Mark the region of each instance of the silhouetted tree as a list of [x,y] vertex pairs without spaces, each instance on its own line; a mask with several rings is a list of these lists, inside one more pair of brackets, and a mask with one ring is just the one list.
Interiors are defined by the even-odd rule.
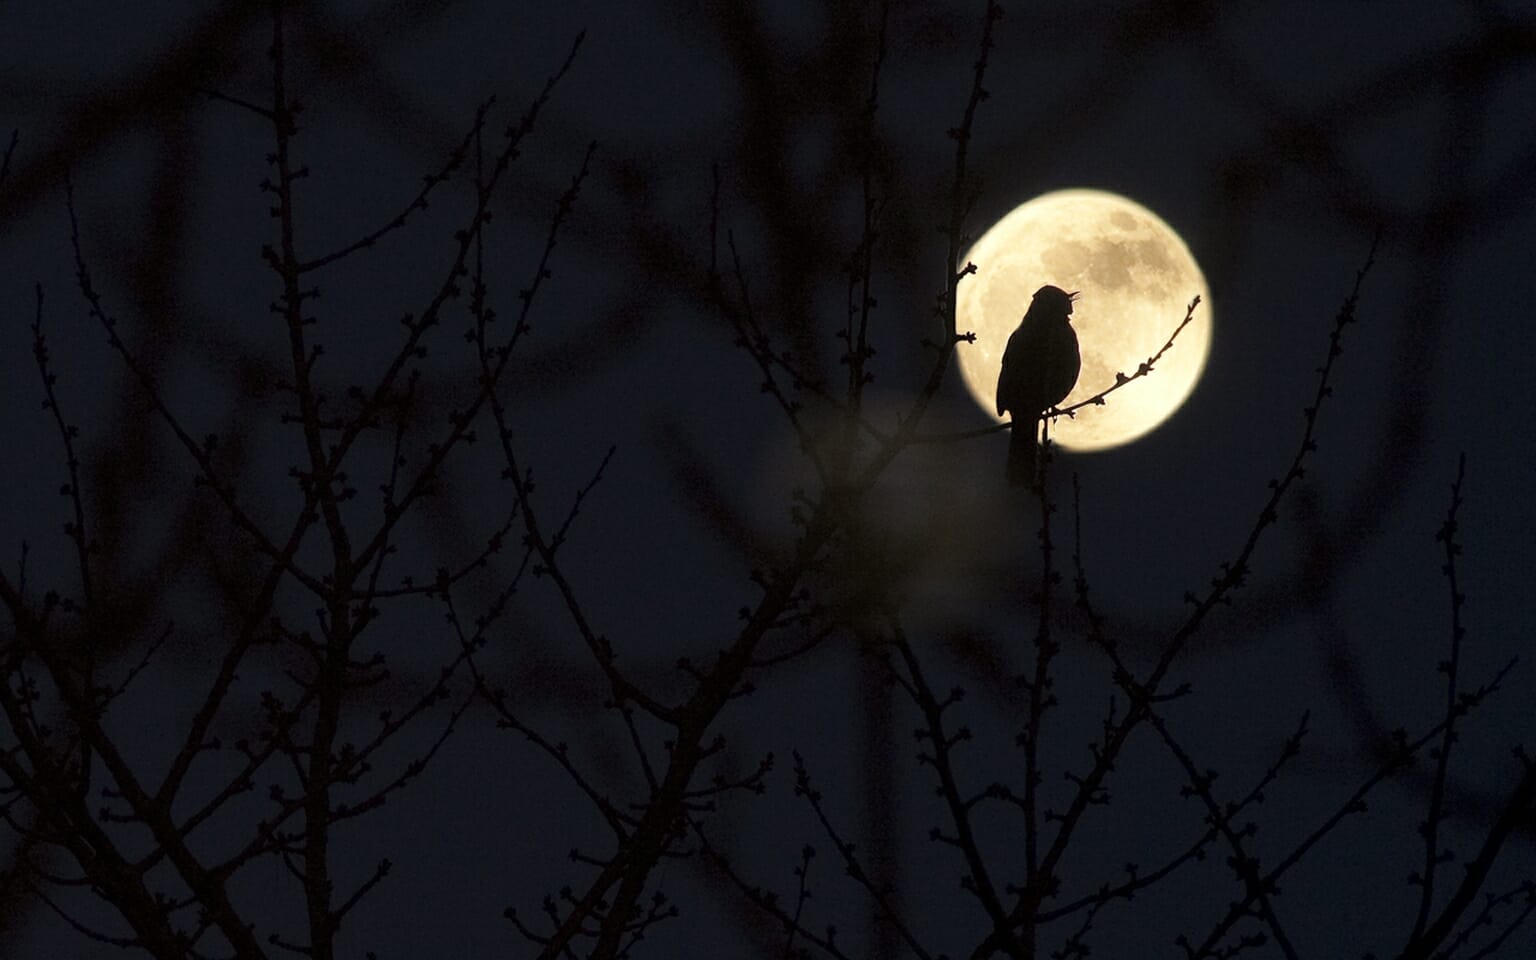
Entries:
[[[963,16],[894,4],[832,3],[816,11],[811,49],[792,45],[754,4],[715,4],[693,11],[733,72],[741,102],[728,140],[661,159],[622,142],[610,151],[561,121],[557,101],[589,55],[577,34],[524,104],[483,103],[421,185],[353,230],[346,188],[366,166],[323,170],[318,78],[345,77],[375,97],[370,109],[449,140],[394,96],[365,31],[352,36],[314,9],[233,2],[192,27],[150,70],[60,116],[55,140],[11,137],[0,173],[0,224],[64,211],[76,289],[32,286],[32,350],[66,519],[62,539],[20,550],[1,577],[0,812],[10,833],[0,884],[0,945],[47,923],[70,956],[98,943],[164,958],[387,955],[389,922],[433,928],[430,902],[389,897],[392,867],[464,828],[529,844],[496,871],[454,870],[425,886],[490,891],[505,905],[503,952],[553,958],[697,954],[714,928],[743,956],[1087,957],[1095,948],[1191,957],[1318,955],[1318,904],[1411,860],[1407,886],[1372,890],[1368,951],[1405,958],[1515,956],[1536,898],[1528,842],[1536,764],[1523,750],[1492,776],[1462,776],[1463,735],[1514,665],[1473,666],[1460,567],[1462,497],[1479,475],[1459,461],[1438,533],[1448,606],[1436,708],[1395,730],[1359,695],[1361,658],[1341,635],[1324,665],[1351,732],[1317,751],[1310,710],[1226,703],[1219,672],[1271,669],[1243,638],[1264,624],[1331,623],[1332,593],[1397,506],[1402,477],[1421,459],[1442,271],[1490,203],[1468,193],[1454,128],[1437,194],[1414,216],[1366,203],[1332,149],[1350,96],[1311,117],[1285,113],[1228,61],[1231,87],[1270,115],[1269,146],[1222,164],[1223,230],[1234,232],[1288,159],[1321,169],[1346,220],[1388,239],[1337,254],[1337,314],[1316,336],[1316,381],[1285,396],[1304,417],[1267,435],[1273,477],[1210,553],[1210,580],[1162,610],[1107,610],[1090,546],[1131,539],[1094,533],[1097,494],[1046,445],[1039,498],[952,469],[958,456],[1003,463],[998,427],[972,428],[950,394],[956,357],[974,338],[956,325],[955,294],[977,268],[964,258],[1001,165],[1040,151],[980,147],[1004,15],[992,0]],[[1420,306],[1401,337],[1403,391],[1338,525],[1307,483],[1379,262],[1406,249]],[[245,266],[212,265],[191,234],[199,117],[255,137],[268,230]],[[905,145],[886,119],[897,63],[962,45],[972,67],[952,99],[944,160]],[[86,201],[90,161],[124,128],[155,133],[145,231],[124,241]],[[1159,41],[1213,37],[1216,5],[1157,3],[1097,24],[1115,58],[1082,82],[1122,81]],[[1451,92],[1472,99],[1536,32],[1488,11],[1483,34],[1437,61],[1461,65]],[[75,346],[54,356],[60,314],[83,312],[110,349],[111,377]],[[1300,509],[1296,570],[1258,571],[1290,509]],[[605,314],[558,291],[613,280],[622,288]],[[1155,370],[1161,352],[1073,409],[1102,402]],[[1067,143],[1085,105],[1070,93],[1049,107]],[[1380,862],[1298,879],[1326,852]],[[766,517],[748,486],[788,494],[788,523]],[[197,270],[212,270],[226,299],[200,317]],[[817,728],[830,700],[854,722],[854,733]],[[259,24],[267,57],[260,69],[238,53]],[[962,599],[948,604],[928,589],[942,565]],[[671,309],[695,324],[653,350]],[[679,161],[694,172],[674,196],[663,168]],[[401,820],[389,812],[427,790],[434,801]],[[1297,770],[1318,754],[1339,766],[1320,779]],[[1067,28],[1025,16],[1043,44]],[[1169,350],[1201,303],[1169,321]],[[750,578],[720,572],[722,549]]]

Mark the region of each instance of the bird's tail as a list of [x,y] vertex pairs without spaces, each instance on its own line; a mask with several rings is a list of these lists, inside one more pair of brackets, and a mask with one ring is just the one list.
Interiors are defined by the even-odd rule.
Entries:
[[1027,423],[1016,419],[1011,433],[1007,465],[1007,478],[1010,485],[1015,487],[1032,486],[1036,483],[1036,461],[1037,457],[1036,426],[1033,422]]

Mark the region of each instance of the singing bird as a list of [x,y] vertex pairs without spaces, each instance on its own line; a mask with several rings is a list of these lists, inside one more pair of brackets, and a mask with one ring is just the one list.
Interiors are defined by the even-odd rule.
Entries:
[[1078,340],[1069,320],[1077,293],[1069,293],[1051,284],[1038,289],[1018,328],[1011,334],[1003,357],[995,401],[999,417],[1010,411],[1013,421],[1007,467],[1007,479],[1012,486],[1035,485],[1038,425],[1041,415],[1060,402],[1072,391],[1082,368]]

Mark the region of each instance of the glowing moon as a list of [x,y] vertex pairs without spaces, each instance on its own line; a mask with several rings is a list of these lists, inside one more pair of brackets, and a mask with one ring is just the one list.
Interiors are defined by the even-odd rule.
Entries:
[[1051,436],[1062,448],[1097,451],[1139,439],[1173,414],[1193,391],[1209,352],[1212,313],[1206,281],[1188,248],[1174,230],[1150,210],[1120,195],[1098,190],[1076,189],[1046,193],[1014,209],[989,229],[966,255],[978,271],[961,282],[957,307],[958,330],[975,332],[977,342],[958,346],[961,371],[969,391],[989,416],[995,416],[995,392],[1004,348],[1037,289],[1046,283],[1080,293],[1072,319],[1082,354],[1082,370],[1075,388],[1060,406],[1069,406],[1114,385],[1117,371],[1129,375],[1166,343],[1194,295],[1202,298],[1193,320],[1149,374],[1109,396],[1103,406],[1090,406],[1051,422]]

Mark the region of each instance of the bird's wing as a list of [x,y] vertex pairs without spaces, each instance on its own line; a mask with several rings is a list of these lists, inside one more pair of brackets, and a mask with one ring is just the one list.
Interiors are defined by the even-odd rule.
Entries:
[[1022,327],[1012,333],[1004,353],[996,391],[996,408],[998,416],[1002,416],[1014,403],[1020,387],[1019,376],[1021,369],[1017,351]]

